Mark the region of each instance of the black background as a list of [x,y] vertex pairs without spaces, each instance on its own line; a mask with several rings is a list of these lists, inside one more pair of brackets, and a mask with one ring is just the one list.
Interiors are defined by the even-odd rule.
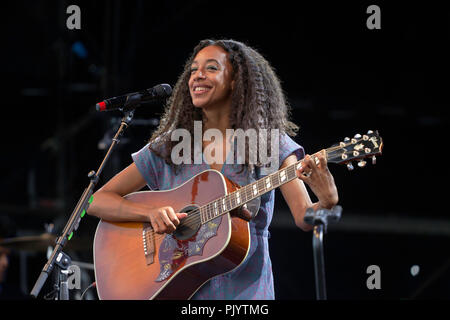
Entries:
[[[159,83],[174,84],[194,46],[204,38],[230,38],[245,42],[260,51],[277,71],[292,108],[292,118],[301,128],[295,140],[311,153],[369,129],[378,130],[386,144],[376,164],[350,172],[344,167],[329,165],[338,187],[343,214],[342,225],[346,216],[369,218],[392,231],[374,231],[370,228],[330,229],[325,238],[328,293],[330,299],[381,299],[448,298],[450,285],[448,256],[449,232],[411,232],[399,225],[392,230],[393,217],[414,223],[420,219],[449,222],[448,215],[446,153],[448,117],[450,15],[448,6],[436,3],[333,2],[295,3],[288,2],[132,1],[39,1],[9,1],[2,10],[2,83],[3,135],[0,213],[15,220],[17,235],[43,233],[45,223],[55,223],[54,234],[60,232],[83,189],[88,184],[87,173],[97,168],[105,153],[96,146],[106,133],[115,132],[120,112],[95,114],[94,104],[105,98],[151,87]],[[277,299],[315,299],[311,235],[279,221],[281,216],[291,219],[281,195],[278,191],[270,244]],[[101,184],[131,161],[130,154],[144,145],[155,126],[138,124],[129,128],[102,176]],[[30,254],[28,258],[28,285],[32,285],[46,260],[44,254]],[[373,264],[380,266],[382,274],[382,290],[368,290],[366,268]],[[66,7],[75,3],[81,7],[81,30],[68,30]],[[366,7],[375,3],[381,8],[381,30],[368,30]],[[97,221],[88,216],[75,236],[91,242]],[[146,120],[160,117],[162,104],[136,110],[135,120]],[[8,281],[19,283],[19,257],[14,253]],[[86,262],[92,262],[92,253],[88,250],[72,254]],[[74,43],[82,43],[88,56],[79,56],[73,49]],[[420,266],[420,273],[414,278],[409,269],[415,264]]]

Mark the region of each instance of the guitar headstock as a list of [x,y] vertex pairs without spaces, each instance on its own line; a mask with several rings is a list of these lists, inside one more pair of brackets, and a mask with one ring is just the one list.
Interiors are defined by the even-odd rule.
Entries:
[[346,138],[338,144],[330,148],[326,149],[329,163],[346,164],[349,170],[353,170],[352,161],[358,161],[358,166],[363,168],[366,164],[365,158],[371,158],[374,165],[376,162],[376,156],[382,154],[383,142],[381,137],[379,136],[378,131],[369,130],[365,135],[357,134],[352,138]]

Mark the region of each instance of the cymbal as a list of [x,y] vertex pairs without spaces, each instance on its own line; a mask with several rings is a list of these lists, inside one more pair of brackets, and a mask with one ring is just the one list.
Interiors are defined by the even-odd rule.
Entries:
[[34,251],[32,252],[41,251],[46,251],[49,246],[53,246],[55,244],[56,236],[48,233],[46,233],[36,236],[29,236],[9,238],[4,239],[0,242],[0,246],[6,248],[27,251]]
[[[28,236],[8,238],[0,240],[0,247],[9,248],[9,249],[32,252],[41,252],[45,251],[50,247],[54,247],[56,244],[56,236],[49,233],[45,233],[37,236]],[[69,249],[76,250],[85,250],[89,249],[90,242],[85,239],[74,240],[68,241],[65,246]]]

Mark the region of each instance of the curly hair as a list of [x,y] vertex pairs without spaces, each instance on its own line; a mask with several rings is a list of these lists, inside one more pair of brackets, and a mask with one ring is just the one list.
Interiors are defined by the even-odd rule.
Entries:
[[[229,122],[232,130],[240,129],[245,130],[252,128],[257,131],[261,129],[278,129],[280,134],[286,133],[291,136],[295,136],[298,130],[298,126],[289,120],[290,108],[287,102],[278,77],[266,59],[254,49],[241,42],[233,40],[213,40],[207,39],[199,42],[186,62],[182,73],[174,87],[173,92],[166,105],[158,127],[153,133],[149,141],[151,150],[164,159],[168,164],[173,165],[171,158],[171,151],[173,146],[179,142],[170,140],[171,132],[175,129],[182,128],[188,130],[193,137],[194,121],[205,121],[201,108],[197,108],[193,105],[188,85],[191,65],[198,52],[208,46],[219,46],[226,51],[232,67],[235,84],[231,100],[233,113],[231,111]],[[249,163],[248,145],[246,147],[245,165],[253,169],[253,165]],[[270,154],[270,142],[267,146],[267,154]]]

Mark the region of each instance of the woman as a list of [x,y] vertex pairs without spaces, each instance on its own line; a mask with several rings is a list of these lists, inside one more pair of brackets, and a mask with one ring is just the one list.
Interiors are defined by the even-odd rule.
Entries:
[[[311,230],[311,226],[304,223],[303,218],[307,208],[332,207],[338,203],[338,195],[334,180],[328,169],[323,151],[313,156],[305,155],[302,147],[293,141],[288,135],[294,135],[298,127],[288,120],[288,108],[278,79],[268,62],[255,50],[240,42],[232,40],[203,40],[194,49],[174,89],[158,128],[153,134],[148,144],[132,155],[133,162],[94,194],[94,200],[89,209],[88,213],[109,221],[137,221],[150,222],[156,233],[172,233],[186,214],[176,212],[169,206],[155,208],[125,200],[122,196],[141,189],[147,184],[151,189],[165,190],[174,188],[200,172],[211,168],[219,171],[228,178],[242,186],[263,177],[261,164],[252,162],[249,146],[247,144],[244,164],[229,163],[226,152],[215,154],[204,152],[206,147],[229,151],[232,140],[226,138],[202,142],[203,160],[201,164],[174,164],[172,150],[177,142],[171,140],[171,133],[176,129],[184,129],[194,135],[194,121],[201,121],[203,133],[209,129],[218,129],[226,137],[226,129],[279,130],[279,146],[278,159],[282,169],[304,157],[303,165],[297,172],[298,178],[279,187],[298,227],[305,231]],[[250,221],[251,239],[250,251],[245,261],[231,272],[211,279],[196,292],[192,299],[274,299],[273,279],[268,246],[268,227],[272,218],[275,192],[271,191],[262,196],[258,214]],[[305,186],[306,182],[318,199],[318,203],[312,203]]]

